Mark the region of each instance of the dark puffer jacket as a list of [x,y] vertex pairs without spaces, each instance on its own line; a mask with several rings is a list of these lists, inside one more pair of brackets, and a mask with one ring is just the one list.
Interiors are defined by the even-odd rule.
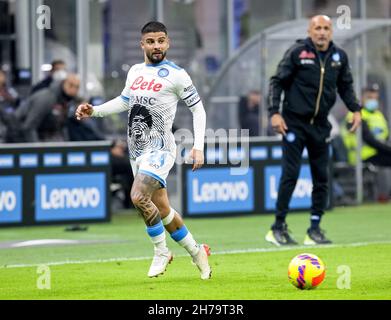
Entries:
[[47,141],[64,141],[68,139],[66,128],[69,107],[72,103],[76,103],[75,98],[66,96],[62,88],[62,82],[53,82],[50,87],[38,91],[29,97],[25,103],[16,111],[16,116],[21,124],[20,128],[23,133],[24,141],[28,142]]
[[337,91],[348,108],[352,113],[361,109],[353,89],[353,80],[346,52],[331,42],[328,50],[324,53],[323,57],[316,49],[310,38],[304,40],[297,40],[295,44],[287,50],[283,58],[279,64],[276,73],[270,80],[269,95],[268,100],[270,116],[279,112],[280,107],[281,93],[284,92],[283,108],[282,113],[287,113],[292,114],[303,120],[312,123],[327,121],[327,115],[334,104],[336,100]]

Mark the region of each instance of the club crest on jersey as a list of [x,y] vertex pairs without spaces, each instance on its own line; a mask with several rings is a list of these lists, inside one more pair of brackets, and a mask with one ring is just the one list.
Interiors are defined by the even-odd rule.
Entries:
[[158,75],[161,77],[167,77],[169,74],[169,70],[165,68],[161,68],[160,70],[159,68]]
[[335,53],[332,55],[332,59],[336,62],[339,62],[340,60],[340,54],[339,53]]

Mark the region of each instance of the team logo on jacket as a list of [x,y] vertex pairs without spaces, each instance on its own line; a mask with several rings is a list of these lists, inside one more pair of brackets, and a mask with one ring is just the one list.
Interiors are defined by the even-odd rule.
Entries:
[[341,65],[341,61],[340,61],[341,59],[340,54],[337,52],[332,55],[332,59],[333,61],[331,62],[331,66],[335,68],[340,67]]
[[309,52],[305,50],[301,51],[301,52],[299,56],[300,59],[315,59],[316,57],[314,53],[309,51]]
[[286,139],[287,141],[291,143],[295,141],[296,137],[294,133],[293,132],[289,132],[288,134],[287,132]]
[[169,73],[168,69],[164,68],[162,68],[158,71],[158,75],[161,77],[166,77],[170,74]]
[[333,61],[338,62],[340,61],[340,55],[337,51],[337,53],[334,53],[332,56]]

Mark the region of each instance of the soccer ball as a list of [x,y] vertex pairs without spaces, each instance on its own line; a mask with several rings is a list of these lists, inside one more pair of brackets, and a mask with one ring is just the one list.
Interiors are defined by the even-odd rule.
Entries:
[[292,259],[289,265],[288,270],[288,278],[291,283],[296,287],[300,289],[312,289],[317,287],[324,280],[325,274],[325,266],[322,260],[315,255],[307,253],[303,253],[298,255]]

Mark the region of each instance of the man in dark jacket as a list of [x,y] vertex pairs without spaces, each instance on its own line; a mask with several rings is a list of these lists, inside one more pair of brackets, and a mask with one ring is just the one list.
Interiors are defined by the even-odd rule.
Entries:
[[34,85],[31,90],[31,94],[33,94],[38,91],[47,88],[51,85],[53,81],[61,81],[65,79],[67,73],[66,70],[66,65],[64,61],[62,60],[54,60],[51,64],[51,69],[48,76],[39,82]]
[[[283,143],[282,174],[279,187],[276,209],[276,219],[270,230],[266,236],[266,240],[276,245],[298,244],[289,234],[285,220],[287,215],[291,198],[299,175],[303,150],[307,148],[313,183],[311,214],[311,225],[305,237],[304,244],[323,244],[332,243],[325,236],[319,225],[328,201],[328,181],[329,137],[331,126],[327,119],[330,110],[335,103],[337,91],[348,108],[353,114],[351,130],[353,133],[360,124],[361,120],[360,106],[353,89],[353,80],[349,65],[347,54],[332,42],[332,23],[330,18],[326,16],[315,16],[309,21],[308,36],[305,40],[298,40],[285,54],[278,66],[277,73],[270,79],[269,98],[269,112],[271,119],[271,124],[274,131],[283,135]],[[281,114],[279,109],[282,91],[285,94]]]
[[80,80],[78,76],[74,74],[69,74],[66,79],[61,82],[53,82],[49,88],[43,89],[30,96],[26,103],[17,110],[16,114],[21,124],[21,128],[24,137],[24,141],[28,142],[47,141],[63,141],[68,140],[66,129],[66,125],[68,117],[69,108],[72,103],[75,104],[80,102],[77,97],[80,84]]
[[239,113],[239,119],[240,125],[242,129],[249,129],[249,136],[259,136],[259,113],[261,98],[261,93],[257,90],[252,90],[247,95],[240,98],[238,111]]

